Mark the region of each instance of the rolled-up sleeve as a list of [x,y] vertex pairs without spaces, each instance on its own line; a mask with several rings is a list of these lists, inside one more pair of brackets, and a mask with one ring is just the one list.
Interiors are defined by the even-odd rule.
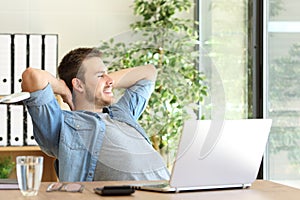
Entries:
[[126,115],[131,114],[134,120],[138,120],[138,119],[146,108],[148,101],[154,89],[154,83],[153,81],[145,80],[141,80],[131,87],[126,90],[124,94],[118,102],[117,105],[118,106],[123,109],[124,113],[126,113]]
[[61,125],[63,119],[62,111],[54,95],[49,83],[44,89],[31,93],[30,98],[24,101],[25,106],[26,105],[32,119],[34,134],[35,138],[42,150],[48,154],[53,156],[57,156],[58,152],[59,138],[60,133]]

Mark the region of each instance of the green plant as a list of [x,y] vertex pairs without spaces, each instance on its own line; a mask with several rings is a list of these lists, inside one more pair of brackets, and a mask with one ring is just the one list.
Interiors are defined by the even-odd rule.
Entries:
[[10,157],[4,157],[0,159],[0,178],[3,179],[8,178],[15,166],[15,163],[13,161],[12,162]]
[[197,42],[198,36],[195,26],[198,22],[188,19],[175,17],[177,13],[190,10],[192,3],[188,0],[134,0],[134,14],[142,19],[130,25],[132,32],[128,34],[127,40],[130,37],[137,40],[127,43],[123,41],[117,43],[113,37],[108,41],[103,41],[99,48],[104,54],[103,58],[105,63],[113,70],[147,64],[154,64],[157,68],[158,74],[154,92],[149,101],[146,109],[139,121],[149,135],[156,149],[164,153],[177,145],[178,137],[182,129],[184,120],[190,117],[189,110],[199,118],[199,107],[204,98],[207,94],[207,87],[205,83],[205,77],[203,73],[199,72],[197,65],[199,54]]

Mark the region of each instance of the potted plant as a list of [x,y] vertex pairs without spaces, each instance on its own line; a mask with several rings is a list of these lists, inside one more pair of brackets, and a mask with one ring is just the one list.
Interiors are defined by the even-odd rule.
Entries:
[[10,175],[15,166],[15,164],[11,159],[10,157],[4,157],[0,159],[0,179],[5,179],[9,178]]
[[189,10],[193,4],[188,0],[134,0],[133,10],[135,15],[142,19],[130,25],[132,32],[126,34],[126,40],[130,39],[134,41],[116,41],[116,37],[102,42],[99,48],[104,54],[103,58],[105,63],[113,70],[147,64],[154,64],[157,68],[158,74],[154,92],[151,97],[145,111],[139,120],[140,124],[145,128],[151,139],[155,148],[163,155],[167,155],[166,159],[169,164],[172,162],[173,152],[175,152],[180,134],[182,130],[184,120],[190,117],[191,113],[199,118],[199,107],[204,98],[207,94],[207,87],[205,83],[205,75],[198,70],[197,61],[199,54],[197,42],[198,37],[197,30],[195,30],[196,21],[189,19],[175,17],[178,13]]

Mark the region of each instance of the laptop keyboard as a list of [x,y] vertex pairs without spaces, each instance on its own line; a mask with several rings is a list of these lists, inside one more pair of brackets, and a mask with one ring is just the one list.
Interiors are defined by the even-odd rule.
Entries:
[[143,185],[147,187],[160,188],[164,188],[169,187],[169,184],[167,183],[160,183],[158,184],[145,185]]
[[171,186],[166,182],[162,183],[148,184],[135,185],[133,186],[135,189],[150,188],[168,188]]

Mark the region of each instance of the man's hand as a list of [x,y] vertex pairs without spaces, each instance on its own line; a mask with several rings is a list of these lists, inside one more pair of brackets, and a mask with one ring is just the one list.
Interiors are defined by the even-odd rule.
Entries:
[[64,103],[68,104],[68,105],[72,111],[73,109],[74,111],[74,106],[72,97],[72,93],[71,92],[63,80],[58,80],[61,82],[61,86],[62,85],[66,88],[62,90],[66,91],[65,92],[64,94],[60,94],[60,96],[61,96]]

